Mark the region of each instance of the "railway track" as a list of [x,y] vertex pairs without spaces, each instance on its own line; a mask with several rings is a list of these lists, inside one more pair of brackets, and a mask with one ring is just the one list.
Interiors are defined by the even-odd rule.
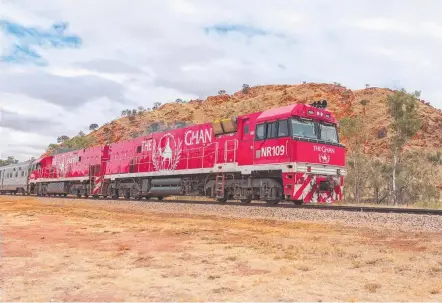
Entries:
[[[282,202],[276,205],[271,205],[264,203],[256,202],[258,203],[249,203],[231,202],[221,203],[209,200],[207,201],[179,200],[165,200],[149,199],[147,200],[141,200],[147,203],[152,202],[170,203],[191,204],[201,204],[208,205],[206,204],[219,205],[231,205],[247,207],[283,208],[290,208],[294,209],[298,208],[307,209],[330,210],[336,210],[352,212],[369,213],[383,213],[406,214],[434,215],[438,216],[442,216],[442,210],[436,209],[403,208],[383,207],[355,206],[334,205],[322,204],[313,204],[297,205],[287,202]],[[57,196],[58,197],[50,196],[40,196],[39,198],[49,199],[56,198],[85,200],[92,201],[90,200],[113,201],[139,201],[134,199],[123,199],[97,198],[99,199],[70,196],[65,197]]]

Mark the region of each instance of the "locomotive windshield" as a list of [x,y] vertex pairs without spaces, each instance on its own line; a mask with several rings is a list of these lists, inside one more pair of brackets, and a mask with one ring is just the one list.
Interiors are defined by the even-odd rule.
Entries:
[[339,141],[336,127],[333,125],[320,123],[309,120],[305,120],[298,118],[292,118],[291,120],[293,137],[310,139],[314,139],[324,141],[330,143],[339,143]]
[[335,126],[331,125],[320,124],[320,134],[321,140],[328,141],[326,142],[338,143],[338,138],[337,131]]
[[312,121],[303,120],[297,119],[291,119],[292,124],[293,136],[296,137],[309,138],[314,139],[318,139],[318,135],[316,130],[315,123]]

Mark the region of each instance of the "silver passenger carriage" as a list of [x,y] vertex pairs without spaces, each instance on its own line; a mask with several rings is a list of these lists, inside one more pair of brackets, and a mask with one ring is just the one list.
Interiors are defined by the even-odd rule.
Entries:
[[28,177],[32,163],[32,161],[26,161],[19,163],[0,167],[0,194],[10,193],[15,194],[19,193],[22,194],[28,194]]

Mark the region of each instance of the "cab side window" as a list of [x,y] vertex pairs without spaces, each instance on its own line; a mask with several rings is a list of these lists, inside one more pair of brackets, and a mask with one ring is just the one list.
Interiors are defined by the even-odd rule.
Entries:
[[278,133],[277,128],[277,122],[267,123],[267,138],[276,138]]
[[266,131],[265,124],[260,124],[256,126],[256,140],[262,140],[266,138]]
[[288,124],[288,120],[283,120],[278,122],[278,137],[285,137],[289,135]]

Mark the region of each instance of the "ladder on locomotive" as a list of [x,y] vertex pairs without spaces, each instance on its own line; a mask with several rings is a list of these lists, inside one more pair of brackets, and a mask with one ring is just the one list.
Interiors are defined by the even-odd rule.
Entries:
[[225,175],[223,172],[219,172],[216,176],[215,187],[215,194],[216,198],[224,198],[225,194]]
[[103,179],[104,179],[100,172],[101,170],[101,166],[99,165],[89,165],[89,194],[95,196],[101,195],[102,193],[103,186],[102,185]]

